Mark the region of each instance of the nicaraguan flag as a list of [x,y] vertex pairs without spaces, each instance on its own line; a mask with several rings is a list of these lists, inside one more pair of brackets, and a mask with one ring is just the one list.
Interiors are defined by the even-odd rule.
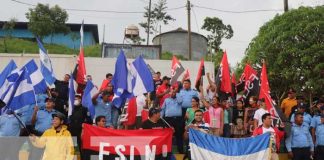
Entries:
[[0,86],[1,88],[4,83],[5,83],[6,79],[12,72],[14,70],[17,68],[16,64],[12,59],[0,74]]
[[87,107],[89,112],[90,112],[91,118],[94,118],[95,114],[95,109],[92,101],[92,97],[99,91],[97,89],[92,82],[93,81],[87,81],[86,85],[82,99],[82,105],[85,107]]
[[39,47],[40,65],[40,70],[42,74],[45,79],[46,82],[50,85],[52,85],[55,81],[56,80],[52,66],[51,61],[42,43],[38,37],[36,37],[37,42]]
[[74,84],[74,80],[72,74],[70,75],[69,86],[69,91],[68,96],[69,94],[68,107],[69,105],[68,112],[68,116],[72,115],[72,113],[74,106],[75,93]]
[[150,92],[154,90],[153,78],[151,73],[144,60],[142,56],[140,56],[136,58],[132,64],[132,68],[131,66],[132,72],[135,78],[134,80],[133,91],[133,95],[135,96],[142,95],[142,94]]
[[21,72],[18,68],[16,69],[15,69],[9,74],[5,80],[5,81],[1,87],[0,88],[0,99],[2,99],[3,100],[5,96],[6,96],[9,91],[9,90],[12,86],[18,79],[20,76],[22,72],[22,70]]
[[7,108],[9,108],[13,110],[16,110],[21,108],[27,105],[34,104],[35,102],[35,95],[33,90],[33,86],[28,74],[26,70],[23,70],[20,75],[16,82],[9,88],[7,93],[3,100],[7,105]]
[[189,129],[189,140],[191,155],[192,160],[210,160],[214,159],[225,160],[265,160],[269,159],[271,155],[270,147],[270,132],[259,136],[247,138],[242,138],[238,139],[228,138],[219,137],[208,134],[203,133],[193,129]]
[[21,68],[26,70],[29,76],[31,81],[34,88],[35,94],[45,93],[47,88],[47,85],[45,81],[43,76],[38,68],[38,67],[34,60],[32,59],[26,64]]
[[113,102],[112,100],[113,105],[119,108],[121,107],[122,103],[126,101],[126,99],[131,97],[132,96],[133,86],[133,81],[132,83],[133,76],[131,72],[130,71],[130,67],[127,63],[126,57],[123,51],[121,50],[119,55],[117,58],[115,66],[115,72],[112,81],[112,83],[114,87],[114,93]]

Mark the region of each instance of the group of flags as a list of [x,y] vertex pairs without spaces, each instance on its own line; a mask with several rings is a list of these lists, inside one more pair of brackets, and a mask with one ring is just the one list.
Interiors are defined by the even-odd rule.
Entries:
[[48,85],[52,85],[56,79],[53,70],[51,62],[40,40],[37,37],[37,41],[39,46],[40,65],[40,69],[34,60],[31,60],[19,69],[16,64],[12,59],[1,73],[0,76],[0,100],[6,104],[6,107],[2,108],[2,112],[8,109],[13,110],[17,110],[27,105],[36,103],[35,96],[36,94],[45,93]]

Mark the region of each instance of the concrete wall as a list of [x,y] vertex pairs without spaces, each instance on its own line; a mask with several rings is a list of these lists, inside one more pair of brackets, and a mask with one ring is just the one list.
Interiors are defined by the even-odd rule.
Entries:
[[[173,53],[177,55],[182,55],[187,58],[189,58],[188,53],[188,34],[185,32],[179,32],[177,33],[166,33],[156,37],[153,40],[153,44],[156,45],[160,44],[160,39],[161,37],[162,53],[162,54],[165,52],[169,52]],[[195,60],[199,60],[207,54],[207,42],[205,38],[201,36],[194,34],[192,34],[192,59]]]
[[[88,74],[92,75],[94,83],[100,87],[102,81],[105,77],[106,73],[114,73],[115,68],[115,64],[116,58],[102,58],[86,57],[85,60],[86,65],[87,73]],[[72,72],[74,68],[76,60],[76,57],[68,55],[49,55],[51,59],[56,77],[59,79],[63,78],[64,74]],[[34,59],[39,65],[39,58],[38,54],[24,54],[23,56],[19,54],[0,54],[0,73],[12,58],[16,63],[19,68],[24,65],[28,60]],[[152,67],[154,71],[159,71],[164,75],[171,76],[171,60],[146,60],[146,62]],[[190,74],[190,78],[192,82],[192,86],[193,88],[196,78],[200,62],[198,61],[180,61],[186,70],[188,67]],[[214,66],[211,62],[205,62],[205,69],[206,73],[211,72],[213,77]],[[206,86],[208,82],[206,78],[204,78],[204,85]],[[128,62],[132,62],[132,59],[128,59]],[[181,75],[179,79],[180,80],[183,75]]]

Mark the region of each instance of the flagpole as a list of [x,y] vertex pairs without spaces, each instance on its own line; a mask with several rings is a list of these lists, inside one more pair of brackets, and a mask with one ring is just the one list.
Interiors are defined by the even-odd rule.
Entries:
[[171,128],[173,127],[168,123],[161,117],[159,118],[163,120],[165,124],[167,124],[168,127]]

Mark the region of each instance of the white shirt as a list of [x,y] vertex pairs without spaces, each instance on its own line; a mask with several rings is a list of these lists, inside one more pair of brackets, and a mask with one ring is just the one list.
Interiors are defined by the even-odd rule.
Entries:
[[136,97],[137,110],[137,112],[136,116],[141,116],[141,112],[142,112],[144,105],[145,107],[146,101],[145,102],[146,98],[143,94]]
[[253,118],[257,120],[258,120],[258,126],[259,126],[263,124],[262,121],[262,116],[266,113],[270,113],[268,111],[262,108],[260,108],[257,110],[256,111]]
[[268,132],[272,133],[271,136],[272,144],[271,148],[272,146],[272,151],[275,152],[276,152],[276,141],[275,140],[276,136],[275,131],[272,127],[266,128],[262,127],[262,129],[263,133],[267,133]]

